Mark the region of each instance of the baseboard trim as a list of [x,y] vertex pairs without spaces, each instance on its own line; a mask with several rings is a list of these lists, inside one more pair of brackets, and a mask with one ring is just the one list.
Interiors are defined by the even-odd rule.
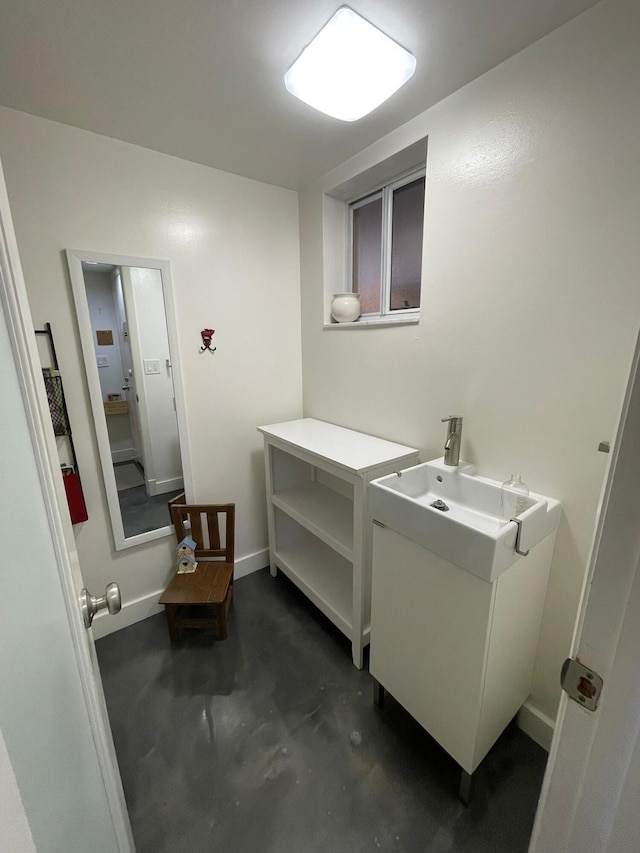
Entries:
[[[105,612],[99,613],[93,621],[92,632],[95,640],[99,639],[163,611],[164,607],[157,602],[163,591],[164,587],[137,599],[124,603],[119,614],[112,616]],[[269,554],[268,549],[264,549],[235,561],[234,570],[234,579],[239,579],[263,568],[269,565]]]
[[149,493],[151,496],[155,496],[169,492],[184,489],[184,481],[182,477],[176,477],[164,480],[158,480],[152,479],[148,481]]
[[132,447],[127,449],[116,450],[111,452],[112,462],[113,464],[117,464],[122,462],[133,461],[137,459],[137,451]]
[[269,566],[269,550],[266,548],[235,561],[234,568],[234,579],[239,579],[263,568]]
[[517,718],[517,724],[519,728],[540,746],[548,752],[550,748],[554,732],[555,725],[554,721],[534,706],[527,702],[521,709]]
[[143,597],[124,603],[120,612],[114,616],[102,612],[93,619],[92,630],[94,641],[141,621],[164,610],[157,602],[164,589],[160,589]]

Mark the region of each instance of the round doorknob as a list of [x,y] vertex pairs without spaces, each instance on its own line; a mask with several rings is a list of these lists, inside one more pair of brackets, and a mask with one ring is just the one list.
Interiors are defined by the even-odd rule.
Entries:
[[121,609],[121,595],[119,586],[116,582],[111,582],[106,586],[104,595],[100,597],[96,597],[91,595],[86,588],[82,589],[80,595],[80,603],[84,624],[86,628],[91,627],[93,618],[99,610],[107,609],[111,615],[117,614]]

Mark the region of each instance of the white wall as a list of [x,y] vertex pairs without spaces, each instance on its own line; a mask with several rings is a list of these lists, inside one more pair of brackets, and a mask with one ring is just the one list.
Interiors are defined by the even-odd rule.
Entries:
[[[442,455],[445,430],[439,419],[451,413],[464,416],[462,454],[481,474],[501,480],[518,470],[533,490],[561,499],[564,509],[549,586],[532,699],[532,708],[553,719],[559,694],[559,669],[569,648],[607,456],[596,451],[600,440],[611,439],[640,321],[640,248],[639,115],[640,69],[637,34],[640,30],[640,4],[631,0],[606,0],[435,106],[300,193],[304,413],[424,449],[424,459]],[[330,294],[323,294],[322,199],[324,193],[428,134],[429,141],[421,324],[407,327],[322,330]]]
[[[262,445],[255,426],[301,416],[298,223],[297,194],[0,107],[0,150],[34,322],[40,328],[45,321],[52,322],[90,519],[74,528],[86,585],[97,595],[109,580],[119,580],[126,603],[142,599],[137,615],[144,615],[173,570],[172,539],[166,539],[116,553],[113,549],[70,287],[63,254],[64,248],[165,259],[171,263],[185,391],[195,495],[201,501],[235,501],[237,505],[236,555],[244,567],[267,565]],[[215,328],[216,355],[199,353],[202,327]],[[104,622],[114,627],[126,623],[127,611]]]

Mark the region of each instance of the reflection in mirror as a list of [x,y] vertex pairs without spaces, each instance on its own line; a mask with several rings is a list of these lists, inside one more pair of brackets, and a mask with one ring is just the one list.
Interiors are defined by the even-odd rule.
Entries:
[[105,484],[117,550],[171,533],[168,501],[184,491],[184,481],[176,399],[176,360],[177,352],[171,350],[167,290],[169,283],[168,263],[144,259],[123,259],[67,251]]

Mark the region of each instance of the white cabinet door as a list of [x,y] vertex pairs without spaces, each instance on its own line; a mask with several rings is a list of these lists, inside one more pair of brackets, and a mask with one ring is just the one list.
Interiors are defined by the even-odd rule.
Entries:
[[374,526],[370,672],[421,724],[468,773],[475,771],[474,755],[493,605],[494,586],[426,550],[390,529]]

